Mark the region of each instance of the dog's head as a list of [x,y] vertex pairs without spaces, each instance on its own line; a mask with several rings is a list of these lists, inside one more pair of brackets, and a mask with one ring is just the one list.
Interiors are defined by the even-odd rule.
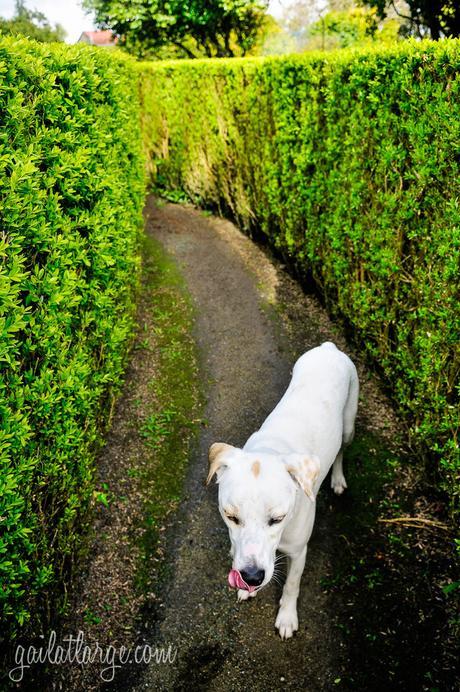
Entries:
[[250,453],[223,443],[214,443],[209,450],[209,470],[207,484],[216,474],[219,487],[219,510],[229,530],[233,563],[229,578],[230,585],[253,591],[266,585],[273,576],[276,552],[284,529],[293,516],[298,491],[305,493],[311,501],[315,500],[314,487],[320,468],[317,457],[298,454],[280,455],[261,453]]

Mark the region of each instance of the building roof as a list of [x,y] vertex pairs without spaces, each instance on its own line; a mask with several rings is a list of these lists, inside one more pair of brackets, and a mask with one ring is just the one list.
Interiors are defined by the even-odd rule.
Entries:
[[77,42],[83,42],[98,46],[105,46],[114,45],[117,41],[117,37],[115,37],[111,30],[103,30],[99,31],[87,31],[83,32]]

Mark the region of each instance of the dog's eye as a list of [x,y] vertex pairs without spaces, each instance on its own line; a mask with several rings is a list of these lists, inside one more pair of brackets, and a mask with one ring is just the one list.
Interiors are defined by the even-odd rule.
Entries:
[[240,521],[239,518],[233,515],[226,515],[228,520],[236,524],[237,525],[239,525]]
[[270,518],[268,522],[269,526],[280,523],[285,517],[283,516],[281,517],[274,517]]

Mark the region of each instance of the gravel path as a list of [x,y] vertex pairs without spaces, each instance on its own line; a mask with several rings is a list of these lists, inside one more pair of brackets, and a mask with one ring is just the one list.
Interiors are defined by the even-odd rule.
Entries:
[[184,502],[179,515],[170,553],[171,569],[163,607],[163,618],[155,633],[154,646],[171,645],[178,651],[174,665],[152,665],[145,670],[135,689],[180,690],[251,691],[284,689],[309,691],[333,689],[346,661],[346,647],[335,624],[333,599],[321,590],[321,579],[327,575],[336,544],[329,511],[332,500],[329,489],[324,487],[303,578],[299,606],[300,629],[293,640],[283,643],[273,628],[280,592],[276,585],[270,585],[259,597],[238,605],[235,594],[226,586],[226,577],[230,564],[228,535],[218,513],[216,487],[204,488],[203,483],[207,467],[207,449],[214,440],[241,446],[278,401],[289,381],[294,352],[300,352],[336,336],[333,327],[320,317],[316,306],[309,321],[302,326],[302,336],[287,333],[273,306],[282,283],[291,281],[265,254],[230,223],[221,219],[207,218],[200,211],[169,204],[157,207],[151,199],[148,216],[148,229],[178,262],[196,307],[196,338],[202,353],[202,371],[207,383],[206,422],[187,479]]

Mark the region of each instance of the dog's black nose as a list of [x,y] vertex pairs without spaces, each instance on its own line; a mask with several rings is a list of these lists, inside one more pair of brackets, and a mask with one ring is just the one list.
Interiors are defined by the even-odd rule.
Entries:
[[261,570],[256,567],[248,567],[244,570],[241,570],[240,573],[243,580],[250,586],[259,586],[263,582],[265,574],[265,570]]

